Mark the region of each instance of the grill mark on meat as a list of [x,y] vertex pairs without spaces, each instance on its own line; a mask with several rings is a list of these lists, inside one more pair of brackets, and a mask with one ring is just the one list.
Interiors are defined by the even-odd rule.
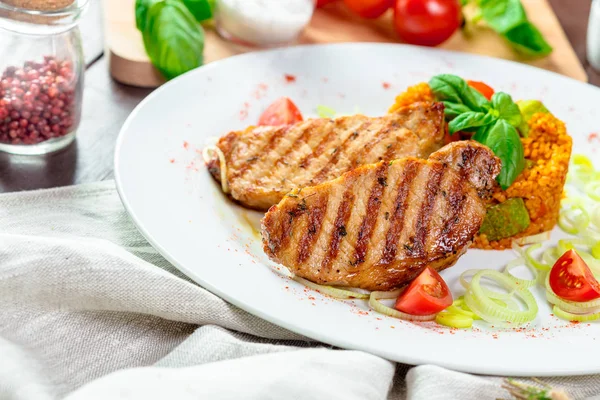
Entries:
[[366,144],[364,148],[360,153],[364,155],[364,158],[368,157],[371,152],[376,146],[378,144],[386,137],[387,137],[392,127],[396,128],[398,124],[394,121],[388,121],[386,125],[379,128],[376,136],[373,140]]
[[280,250],[287,248],[291,238],[292,234],[292,229],[294,225],[294,220],[304,214],[305,210],[305,205],[304,208],[300,202],[294,209],[287,211],[286,219],[285,217],[281,223],[280,236],[274,239],[270,237],[270,246],[273,252],[273,254],[277,254]]
[[[227,166],[227,179],[233,198],[248,207],[265,210],[279,201],[293,188],[315,185],[339,176],[359,165],[374,163],[383,159],[389,160],[410,156],[425,157],[440,147],[442,138],[438,133],[443,123],[443,105],[424,102],[414,104],[382,117],[371,118],[360,115],[344,117],[337,119],[313,119],[291,125],[285,134],[281,132],[282,127],[250,127],[242,131],[231,132],[222,137],[218,145],[224,153]],[[220,179],[220,167],[218,157],[208,163],[209,171],[216,180]],[[367,120],[371,126],[358,135],[357,128]],[[273,144],[273,149],[264,148],[269,142]],[[348,135],[352,135],[352,141],[347,142]]]
[[459,182],[453,182],[450,192],[447,196],[447,201],[450,207],[449,213],[450,217],[442,229],[440,236],[441,236],[441,240],[437,243],[441,246],[441,250],[445,252],[453,251],[453,244],[451,240],[450,234],[458,224],[460,220],[459,215],[461,215],[464,207],[467,202],[465,200],[465,195],[463,185]]
[[312,201],[310,214],[309,213],[307,226],[303,233],[302,237],[299,239],[297,262],[302,263],[308,259],[312,253],[313,248],[318,237],[322,226],[322,223],[326,213],[329,196],[327,194],[321,195],[316,199]]
[[329,146],[330,142],[332,142],[337,136],[337,127],[338,123],[336,121],[335,124],[325,136],[321,140],[313,152],[312,152],[303,158],[298,165],[300,168],[305,169],[310,166],[311,162],[315,159],[320,157],[323,153]]
[[390,160],[392,157],[396,152],[399,141],[397,138],[394,142],[389,144],[387,148],[384,156],[384,160]]
[[338,255],[340,243],[343,237],[347,235],[346,227],[355,201],[355,194],[354,196],[352,185],[349,185],[344,192],[342,200],[338,208],[337,213],[329,241],[329,250],[323,259],[321,265],[321,272],[330,270],[332,264]]
[[293,125],[287,126],[278,128],[265,145],[254,153],[255,155],[247,159],[244,164],[240,167],[238,171],[235,171],[232,177],[238,178],[242,178],[246,172],[247,172],[253,167],[254,167],[257,161],[263,161],[270,151],[276,147],[278,141],[290,130]]
[[[340,156],[344,154],[346,150],[349,146],[356,138],[355,132],[360,132],[365,129],[366,129],[372,124],[372,120],[368,120],[361,123],[357,128],[353,129],[353,132],[349,135],[345,139],[332,155],[330,159],[326,164],[316,175],[314,179],[317,183],[321,180],[326,177],[333,167],[337,166],[339,161]],[[348,158],[352,159],[352,155],[349,155]]]
[[406,202],[409,194],[411,185],[419,172],[421,164],[413,160],[407,160],[404,165],[404,169],[402,178],[398,180],[397,191],[397,195],[394,202],[394,211],[390,218],[389,228],[386,234],[386,240],[382,255],[377,265],[388,265],[392,263],[396,257],[399,237],[405,225],[404,220],[406,212],[407,206]]
[[427,180],[425,191],[419,212],[417,215],[415,229],[415,235],[413,243],[407,251],[407,254],[412,257],[421,258],[425,257],[425,241],[428,235],[429,228],[429,224],[437,195],[439,194],[441,182],[446,169],[441,163],[432,163],[430,171]]
[[274,162],[273,167],[278,167],[286,158],[288,156],[299,148],[303,144],[307,142],[310,137],[314,134],[315,129],[320,126],[317,124],[312,124],[306,129],[304,129],[300,137],[293,141],[292,145],[277,159]]
[[[485,202],[477,196],[476,190],[455,169],[455,165],[464,163],[470,170],[472,158],[468,164],[462,159],[461,146],[446,154],[442,153],[439,161],[432,159],[425,161],[410,157],[397,161],[367,165],[342,176],[337,180],[292,193],[267,213],[262,223],[263,248],[271,259],[286,266],[294,274],[320,284],[351,286],[371,290],[390,290],[410,281],[426,264],[437,270],[451,266],[467,249],[485,213]],[[473,155],[478,163],[488,160],[500,164],[488,149],[482,156]],[[475,179],[481,179],[477,173],[488,166],[477,164],[477,170],[468,173]],[[382,155],[391,141],[386,140],[377,147]],[[362,240],[364,247],[362,264],[357,249]],[[373,220],[371,233],[366,227],[368,215]],[[374,194],[377,184],[383,187],[379,197]],[[352,130],[348,130],[335,143],[340,143]],[[360,143],[356,142],[349,148],[353,153]],[[325,161],[327,150],[318,162],[320,166]],[[320,141],[322,135],[313,139],[314,145]],[[389,168],[383,175],[380,170],[383,166]],[[490,173],[490,179],[495,178],[494,173]],[[294,132],[294,136],[300,136],[300,132]],[[413,256],[420,251],[422,256]],[[423,239],[418,238],[423,231]],[[275,255],[273,247],[278,247]]]
[[382,196],[386,186],[387,175],[390,163],[382,162],[375,172],[375,180],[367,203],[366,214],[363,220],[360,228],[355,246],[355,251],[354,266],[364,262],[369,243],[379,212],[382,202]]
[[[462,162],[456,165],[458,168],[456,169],[461,177],[468,180],[473,170],[472,168],[466,168],[471,158],[475,157],[477,156],[476,151],[473,147],[466,147],[461,153]],[[473,162],[477,162],[474,159]]]
[[[282,171],[283,182],[289,183],[290,179],[292,181],[299,171],[301,174],[303,171],[301,165],[305,158],[310,156],[313,150],[310,146],[311,139],[317,138],[319,143],[329,135],[327,127],[331,122],[330,120],[315,119],[313,123],[298,140],[294,141],[293,145],[289,152],[285,155],[286,157],[293,154],[290,161]],[[302,146],[306,146],[310,148],[309,152],[305,154],[302,152],[296,153]],[[303,186],[309,182],[296,181],[294,186]],[[283,157],[276,164],[277,167],[283,158]]]

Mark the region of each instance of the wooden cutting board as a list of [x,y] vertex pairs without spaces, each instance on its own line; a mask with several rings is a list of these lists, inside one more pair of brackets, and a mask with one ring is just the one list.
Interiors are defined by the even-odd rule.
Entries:
[[[492,56],[522,62],[563,74],[582,81],[587,81],[587,76],[547,0],[522,0],[530,19],[539,29],[554,49],[551,55],[542,59],[528,59],[518,55],[496,34],[490,30],[482,28],[469,35],[459,31],[440,48]],[[115,80],[131,85],[145,87],[155,87],[165,82],[147,58],[139,31],[135,27],[134,0],[104,0],[104,8],[106,44],[111,74]],[[365,20],[352,15],[339,1],[316,11],[310,25],[299,40],[301,44],[331,43],[338,42],[376,42],[393,43],[398,41],[393,28],[391,11],[376,20]],[[214,30],[206,28],[205,63],[253,50],[233,44],[221,38]]]

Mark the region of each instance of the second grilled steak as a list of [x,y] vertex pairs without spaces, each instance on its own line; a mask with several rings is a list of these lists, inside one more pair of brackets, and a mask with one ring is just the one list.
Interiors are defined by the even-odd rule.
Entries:
[[[228,190],[233,198],[242,204],[251,208],[265,210],[277,203],[291,190],[300,187],[318,184],[338,177],[345,172],[362,165],[410,156],[425,158],[443,146],[445,132],[444,107],[442,103],[417,103],[381,117],[368,117],[361,115],[347,116],[334,119],[311,119],[288,126],[279,127],[261,126],[227,134],[218,141],[217,146],[224,159],[220,160],[216,153],[207,163],[210,172],[220,182],[222,175],[227,179],[223,187]],[[222,164],[226,166],[224,175],[221,169]]]
[[267,213],[262,222],[263,248],[272,260],[282,264],[299,276],[321,284],[355,287],[370,290],[389,290],[409,282],[427,265],[439,270],[452,266],[466,250],[478,231],[486,212],[483,196],[500,171],[500,161],[489,148],[474,142],[459,142],[445,147],[426,160],[411,158],[362,166],[330,182],[293,191]]

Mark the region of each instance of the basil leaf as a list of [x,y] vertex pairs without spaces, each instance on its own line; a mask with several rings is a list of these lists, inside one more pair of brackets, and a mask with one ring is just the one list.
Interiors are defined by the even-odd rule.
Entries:
[[524,9],[520,0],[479,0],[479,5],[483,19],[498,33],[503,34],[520,25],[528,20]]
[[493,125],[484,125],[486,126],[479,127],[476,131],[474,135],[472,136],[472,140],[474,140],[480,143],[485,144],[490,128]]
[[463,131],[472,128],[476,128],[487,125],[495,121],[496,117],[490,114],[486,114],[479,112],[467,112],[459,115],[448,124],[449,132],[451,135],[459,131]]
[[135,7],[136,25],[137,29],[143,32],[145,29],[147,20],[147,16],[149,8],[155,3],[162,0],[136,0]]
[[553,49],[546,41],[537,28],[529,22],[526,22],[505,33],[504,36],[511,44],[515,50],[523,54],[531,56],[544,56],[550,54]]
[[148,10],[146,26],[142,33],[146,50],[153,64],[167,79],[171,79],[201,65],[203,61],[204,37],[204,32],[188,9],[178,0],[165,0],[154,3]]
[[528,19],[524,9],[520,0],[479,0],[479,4],[482,16],[489,26],[507,40],[515,50],[526,55],[535,56],[544,56],[552,52],[552,47],[548,44],[539,31]]
[[515,127],[517,127],[521,124],[522,118],[520,110],[517,104],[514,103],[510,95],[506,93],[502,92],[496,92],[492,98],[492,106],[498,113],[500,118],[504,119],[510,124]]
[[463,104],[468,107],[470,111],[485,112],[490,108],[490,103],[483,95],[471,87],[461,78],[457,76],[449,74],[443,74],[432,77],[428,84],[437,100],[445,102]]
[[443,101],[444,106],[445,106],[444,110],[445,116],[448,120],[450,120],[461,114],[466,112],[470,112],[470,110],[466,105],[458,103],[454,103],[447,101]]
[[483,144],[489,147],[502,162],[502,166],[501,171],[497,178],[498,182],[503,190],[506,190],[523,170],[525,166],[524,150],[518,134],[515,128],[503,119],[498,119],[495,123],[488,128]]
[[183,0],[183,2],[198,22],[202,22],[211,19],[213,16],[214,4],[214,0],[212,2],[208,0]]

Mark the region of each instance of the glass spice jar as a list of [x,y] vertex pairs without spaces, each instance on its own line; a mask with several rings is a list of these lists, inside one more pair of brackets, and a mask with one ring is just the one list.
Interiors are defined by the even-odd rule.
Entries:
[[76,24],[87,4],[87,0],[0,0],[0,151],[18,154],[44,154],[64,148],[73,141],[80,121],[83,90],[83,78],[84,64],[80,33]]

